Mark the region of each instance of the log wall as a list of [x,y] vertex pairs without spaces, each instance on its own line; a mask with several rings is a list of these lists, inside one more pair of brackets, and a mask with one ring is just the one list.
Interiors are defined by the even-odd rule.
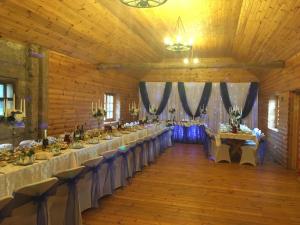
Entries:
[[126,121],[131,119],[128,110],[129,103],[134,100],[138,102],[138,81],[136,79],[116,71],[101,71],[97,70],[96,65],[90,64],[81,60],[53,52],[49,52],[49,68],[48,99],[49,103],[48,116],[48,124],[49,134],[55,135],[64,133],[66,131],[72,131],[77,124],[86,124],[86,128],[97,127],[97,121],[91,116],[91,101],[97,101],[100,97],[103,100],[104,93],[115,93],[118,102],[117,107],[120,107],[120,114],[118,117]]
[[[260,79],[259,109],[259,125],[262,129],[267,135],[269,147],[268,149],[272,154],[275,160],[284,166],[287,166],[288,144],[288,133],[289,111],[289,103],[290,99],[289,92],[295,90],[300,89],[300,53],[289,59],[286,63],[286,68],[282,70],[273,72],[269,74],[263,75]],[[268,102],[270,98],[275,95],[279,96],[279,103],[280,107],[279,118],[279,124],[278,131],[270,130],[267,126]]]

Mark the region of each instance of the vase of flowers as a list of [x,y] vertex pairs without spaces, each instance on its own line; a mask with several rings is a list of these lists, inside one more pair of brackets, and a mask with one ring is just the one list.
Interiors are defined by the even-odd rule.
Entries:
[[242,111],[236,106],[229,108],[229,123],[232,129],[233,134],[234,133],[237,133],[239,129],[241,121],[242,113]]
[[104,120],[104,119],[107,114],[107,112],[103,107],[99,106],[101,107],[97,107],[94,111],[93,109],[93,114],[92,114],[95,119],[96,117],[98,124],[98,128],[100,128],[101,124]]
[[154,122],[158,122],[158,115],[156,115],[157,111],[157,110],[156,106],[152,105],[150,105],[149,110],[150,113],[153,117],[152,121]]
[[18,160],[17,163],[20,165],[29,165],[34,163],[35,159],[35,148],[33,147],[21,147],[16,149],[15,156],[17,156]]
[[169,119],[173,121],[174,123],[175,121],[175,115],[176,109],[173,107],[172,106],[169,110],[169,114],[170,113],[172,118]]

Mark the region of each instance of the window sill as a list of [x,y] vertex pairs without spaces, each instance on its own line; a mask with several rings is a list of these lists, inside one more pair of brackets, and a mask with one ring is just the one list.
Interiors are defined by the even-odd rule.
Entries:
[[279,129],[277,128],[272,128],[268,127],[268,129],[275,132],[279,132]]

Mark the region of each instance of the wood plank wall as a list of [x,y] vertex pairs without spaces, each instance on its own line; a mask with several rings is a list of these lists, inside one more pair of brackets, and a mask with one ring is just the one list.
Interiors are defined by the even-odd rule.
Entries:
[[49,62],[48,99],[49,103],[48,118],[48,124],[49,134],[52,135],[62,134],[66,131],[72,131],[77,124],[82,124],[86,123],[88,128],[97,127],[97,122],[91,115],[91,102],[103,97],[106,92],[116,94],[120,109],[120,118],[124,120],[131,120],[128,111],[128,106],[131,101],[138,101],[138,80],[115,71],[98,71],[95,65],[67,56],[51,51],[49,54]]
[[[268,139],[269,149],[272,153],[275,160],[284,166],[288,165],[287,164],[288,144],[288,133],[289,95],[289,91],[300,89],[300,52],[286,62],[286,68],[282,70],[273,72],[269,74],[263,75],[260,79],[259,107],[259,125],[266,134]],[[280,111],[279,116],[279,126],[277,132],[267,128],[268,101],[271,97],[276,95],[279,96]]]
[[[218,82],[222,81],[227,82],[245,82],[258,81],[258,78],[253,74],[247,70],[238,68],[220,68],[198,69],[192,69],[189,68],[185,69],[154,69],[149,71],[145,73],[145,75],[141,77],[141,80],[155,82],[167,81],[178,82],[178,81],[185,82]],[[212,65],[224,64],[222,63],[229,64],[231,63],[234,64],[238,62],[235,59],[230,57],[224,57],[222,58],[200,58],[201,63],[205,65]],[[181,62],[182,59],[178,59],[170,62],[176,63]]]

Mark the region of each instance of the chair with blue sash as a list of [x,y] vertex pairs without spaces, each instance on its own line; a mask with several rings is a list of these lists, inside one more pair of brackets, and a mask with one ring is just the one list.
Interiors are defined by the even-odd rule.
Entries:
[[2,220],[3,221],[11,215],[13,198],[12,196],[5,196],[0,199],[0,224],[2,224]]
[[56,177],[59,179],[59,183],[56,192],[54,196],[49,197],[49,219],[50,217],[49,225],[81,225],[82,223],[80,204],[79,200],[78,183],[83,176],[83,172],[85,167],[82,166],[62,171],[54,175]]
[[101,197],[113,194],[113,193],[116,188],[115,181],[116,183],[116,166],[115,162],[118,149],[113,149],[115,150],[110,150],[102,153],[101,155],[104,157],[104,160],[102,164],[100,173],[101,179],[102,190]]
[[132,149],[133,155],[133,159],[135,162],[135,172],[141,172],[145,164],[144,161],[144,138],[137,139],[135,147]]
[[100,156],[86,161],[81,165],[85,167],[85,168],[81,179],[79,180],[78,185],[79,198],[80,206],[81,211],[83,211],[90,208],[97,208],[98,206],[98,200],[100,199],[102,191],[101,180],[100,172],[102,164],[104,157]]
[[128,166],[127,164],[128,168],[128,174],[129,178],[135,177],[134,176],[136,172],[136,161],[135,150],[137,142],[138,141],[131,141],[133,142],[129,142],[126,147],[128,150],[127,158]]
[[48,200],[49,196],[55,194],[56,186],[58,179],[54,178],[49,179],[22,187],[14,192],[14,197],[11,203],[11,209],[10,216],[5,218],[1,223],[1,225],[16,225],[20,224],[25,225],[47,225],[51,223],[49,223],[48,204]]

